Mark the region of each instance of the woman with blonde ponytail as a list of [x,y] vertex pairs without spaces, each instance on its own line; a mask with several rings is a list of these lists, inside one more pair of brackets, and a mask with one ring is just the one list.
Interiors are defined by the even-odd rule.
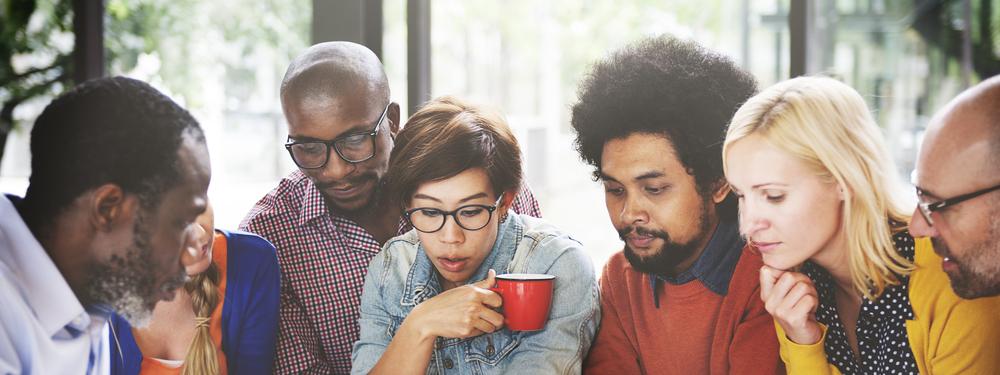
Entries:
[[252,234],[214,229],[211,206],[197,219],[201,232],[196,234],[199,248],[188,248],[193,260],[184,263],[189,279],[171,301],[159,301],[147,326],[132,327],[122,318],[113,315],[110,324],[112,374],[172,374],[195,375],[244,374],[271,374],[276,339],[279,299],[279,272],[274,247],[265,240]]
[[733,116],[723,145],[724,173],[738,199],[741,232],[761,255],[765,265],[760,270],[761,297],[775,321],[781,356],[789,374],[1000,374],[1000,330],[999,299],[962,300],[955,295],[928,238],[913,238],[905,227],[913,208],[900,201],[899,177],[879,130],[862,98],[853,88],[831,78],[801,77],[776,84],[748,100]]
[[193,277],[185,284],[184,289],[191,297],[191,303],[195,316],[195,336],[188,350],[184,363],[182,375],[220,374],[219,358],[216,354],[217,349],[210,332],[211,315],[220,302],[219,283],[219,273],[218,268],[213,261],[206,270]]

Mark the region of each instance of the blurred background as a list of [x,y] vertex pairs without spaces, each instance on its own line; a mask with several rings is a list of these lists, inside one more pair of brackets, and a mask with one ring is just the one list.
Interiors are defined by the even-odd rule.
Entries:
[[667,33],[694,40],[728,55],[755,75],[763,87],[793,76],[822,73],[834,76],[856,88],[865,98],[884,131],[903,179],[909,181],[917,146],[929,117],[959,91],[1000,71],[1000,0],[669,0],[370,0],[0,0],[0,170],[0,192],[23,195],[30,172],[29,135],[33,120],[52,97],[84,79],[112,75],[124,75],[147,81],[190,110],[206,130],[214,174],[209,194],[216,208],[217,227],[234,228],[254,203],[295,167],[282,147],[287,130],[278,99],[278,87],[288,62],[311,43],[332,40],[349,40],[365,44],[381,57],[389,76],[393,99],[402,105],[405,117],[420,103],[442,94],[458,95],[504,112],[519,138],[525,155],[527,179],[539,200],[545,217],[584,243],[598,269],[621,245],[604,208],[603,191],[574,151],[568,117],[578,83],[593,62],[636,38]]

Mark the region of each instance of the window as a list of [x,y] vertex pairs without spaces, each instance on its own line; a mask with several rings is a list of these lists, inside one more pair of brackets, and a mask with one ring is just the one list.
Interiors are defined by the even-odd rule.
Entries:
[[576,99],[576,87],[592,63],[614,50],[640,37],[667,33],[696,40],[708,47],[729,55],[756,75],[764,86],[788,77],[787,1],[690,0],[686,1],[617,1],[609,0],[575,1],[566,0],[546,1],[512,0],[500,2],[487,0],[434,0],[431,12],[431,96],[455,95],[494,107],[505,115],[518,137],[524,153],[526,177],[539,200],[545,217],[583,243],[598,269],[622,244],[610,222],[604,203],[602,186],[591,180],[591,167],[583,163],[574,149],[569,110]]
[[276,182],[296,168],[283,147],[288,132],[279,99],[280,82],[291,59],[309,46],[309,29],[312,3],[308,0],[235,0],[158,2],[139,0],[109,0],[106,7],[107,17],[105,41],[108,52],[108,75],[123,75],[149,82],[191,111],[205,131],[212,160],[212,181],[208,194],[215,208],[217,227],[235,229],[255,202],[276,186]]
[[[591,170],[573,150],[569,109],[576,99],[576,86],[595,60],[639,37],[667,33],[695,40],[734,59],[757,77],[762,88],[789,77],[792,56],[805,56],[804,74],[831,74],[859,90],[883,128],[902,176],[909,176],[923,130],[930,116],[961,90],[984,77],[1000,74],[1000,44],[995,39],[1000,3],[996,0],[949,2],[866,0],[803,1],[805,12],[790,15],[807,26],[789,30],[790,0],[550,0],[382,0],[381,18],[382,57],[394,98],[408,114],[408,55],[417,53],[407,45],[407,6],[417,2],[430,4],[430,78],[430,96],[454,95],[496,108],[506,116],[523,146],[526,176],[548,219],[584,243],[598,267],[621,246],[604,207],[601,185],[590,180]],[[105,41],[108,75],[128,75],[149,82],[192,111],[207,133],[214,171],[209,194],[217,208],[217,225],[234,229],[253,204],[295,167],[282,148],[287,130],[278,99],[279,83],[290,60],[311,44],[312,19],[328,19],[313,11],[314,2],[323,6],[316,12],[342,11],[341,16],[379,3],[352,0],[327,3],[320,0],[231,0],[203,1],[105,0]],[[40,96],[19,107],[14,114],[20,126],[11,133],[0,167],[0,191],[23,193],[29,172],[28,137],[31,122],[52,97]],[[53,17],[69,0],[41,2],[31,24],[45,44],[35,52],[18,54],[12,61],[21,71],[45,64],[73,49],[73,34],[47,24],[71,22],[72,17]],[[790,46],[791,32],[807,41],[803,49]],[[0,98],[6,100],[10,88],[2,87]]]
[[[902,178],[907,182],[913,169],[923,130],[935,112],[960,92],[968,84],[963,82],[963,75],[973,76],[976,72],[964,67],[960,58],[949,54],[948,49],[955,51],[962,40],[938,36],[959,35],[952,28],[963,29],[963,23],[979,31],[979,21],[992,22],[985,10],[975,9],[975,18],[963,18],[960,1],[953,5],[927,4],[915,7],[913,2],[839,0],[816,3],[809,11],[814,27],[807,35],[809,73],[820,73],[834,76],[856,89],[866,100],[885,136]],[[985,35],[970,35],[970,43],[989,43],[990,33]],[[992,1],[976,2],[977,7]],[[993,46],[995,60],[997,47]]]

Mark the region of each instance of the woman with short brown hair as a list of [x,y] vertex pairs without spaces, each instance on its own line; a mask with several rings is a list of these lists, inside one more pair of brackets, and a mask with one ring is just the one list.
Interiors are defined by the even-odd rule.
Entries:
[[[590,347],[599,319],[598,293],[593,266],[579,243],[541,220],[509,212],[509,208],[522,180],[521,155],[516,139],[501,116],[446,96],[432,101],[411,117],[402,131],[398,134],[386,178],[388,196],[400,205],[403,214],[414,230],[388,241],[369,266],[361,303],[361,339],[354,345],[352,373],[424,374],[431,369],[441,372],[457,369],[459,373],[579,373],[582,359]],[[495,310],[504,304],[499,295],[490,290],[497,272],[555,275],[551,312],[541,331],[512,331],[505,328],[504,316]]]

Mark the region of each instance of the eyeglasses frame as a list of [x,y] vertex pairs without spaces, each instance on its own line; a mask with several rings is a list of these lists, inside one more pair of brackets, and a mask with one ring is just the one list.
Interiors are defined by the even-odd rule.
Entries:
[[[284,145],[293,161],[299,168],[308,169],[320,169],[325,167],[329,163],[330,147],[334,150],[341,159],[349,163],[354,164],[360,163],[372,159],[377,153],[377,143],[374,138],[378,133],[381,125],[384,121],[388,112],[388,108],[393,103],[389,102],[386,106],[372,130],[366,133],[357,133],[338,136],[332,140],[326,141],[319,140],[299,141],[295,141],[289,137]],[[320,143],[326,146],[324,163],[316,167],[306,167],[301,165],[292,152],[292,146],[299,144],[307,144],[310,143]],[[372,143],[372,152],[368,157],[357,160],[351,160],[344,156],[337,144],[345,139],[360,135],[365,135],[369,136]]]
[[[934,222],[931,215],[933,213],[977,197],[1000,189],[1000,184],[983,189],[934,202],[918,202],[917,208],[929,226],[933,226]],[[918,187],[917,190],[917,196],[923,196],[924,194],[923,190]]]
[[[493,206],[478,204],[463,205],[451,211],[447,211],[435,208],[425,207],[418,207],[403,211],[403,215],[407,222],[415,229],[424,233],[434,233],[441,230],[447,222],[447,217],[451,216],[453,220],[460,227],[465,230],[472,231],[477,231],[486,227],[492,219],[493,214],[499,206],[504,194],[500,194]],[[425,231],[418,228],[414,225],[411,219],[411,215],[415,212],[427,209],[433,209],[441,212],[443,219],[440,225],[437,229],[430,231]],[[457,217],[457,213],[469,207],[485,208],[490,216],[482,226],[474,229],[465,227]]]

